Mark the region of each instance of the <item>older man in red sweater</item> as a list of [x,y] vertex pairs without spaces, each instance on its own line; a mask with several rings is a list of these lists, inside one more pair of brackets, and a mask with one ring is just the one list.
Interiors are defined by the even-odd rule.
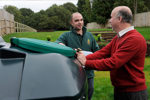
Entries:
[[83,53],[81,52],[77,52],[77,59],[88,69],[93,69],[103,71],[110,71],[111,80],[112,84],[114,87],[114,100],[148,100],[147,88],[145,82],[145,76],[143,71],[144,67],[145,55],[147,49],[146,42],[144,38],[140,33],[135,30],[133,26],[131,26],[132,20],[132,14],[131,9],[125,6],[120,6],[118,7],[114,8],[111,14],[110,24],[111,24],[113,29],[117,34],[109,44],[100,50],[96,52],[85,57]]

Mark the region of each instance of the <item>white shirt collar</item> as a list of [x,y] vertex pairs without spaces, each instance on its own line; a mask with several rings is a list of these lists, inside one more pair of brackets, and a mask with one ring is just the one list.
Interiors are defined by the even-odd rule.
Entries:
[[118,35],[120,37],[121,37],[126,33],[129,31],[134,30],[134,26],[131,26],[127,28],[120,31]]

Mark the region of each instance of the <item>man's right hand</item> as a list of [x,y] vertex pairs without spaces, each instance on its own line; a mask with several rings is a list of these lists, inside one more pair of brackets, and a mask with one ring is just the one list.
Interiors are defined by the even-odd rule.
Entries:
[[83,66],[84,66],[86,62],[86,58],[82,51],[78,51],[80,52],[76,52],[77,56],[77,58],[81,64]]
[[64,45],[66,44],[61,43],[58,44],[66,46]]

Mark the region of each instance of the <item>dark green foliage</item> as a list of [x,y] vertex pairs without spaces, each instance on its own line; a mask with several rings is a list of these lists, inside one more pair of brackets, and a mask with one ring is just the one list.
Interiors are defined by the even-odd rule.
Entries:
[[78,0],[77,7],[78,5],[78,13],[79,11],[82,15],[83,16],[85,25],[89,22],[91,22],[91,14],[92,16],[91,12],[92,14],[91,9],[90,1],[88,0]]
[[113,5],[114,1],[112,0],[93,0],[93,7],[92,5],[93,17],[92,15],[93,21],[96,21],[97,23],[105,25],[110,17],[111,12],[113,8]]
[[79,11],[78,10],[76,6],[72,3],[69,2],[62,5],[65,9],[66,9],[70,11],[72,13]]
[[[137,12],[137,13],[146,12],[148,11],[148,6],[146,6],[146,1],[144,0],[115,0],[114,7],[123,5],[126,6],[130,7],[131,11],[132,9],[133,14]],[[136,5],[137,6],[137,10],[136,7]],[[137,5],[136,4],[137,1]],[[149,2],[150,2],[150,1],[149,0]]]
[[33,27],[30,23],[30,19],[33,14],[34,16],[34,12],[30,9],[25,8],[21,8],[20,10],[21,16],[22,14],[21,23],[22,23],[29,26]]
[[56,4],[51,6],[52,7],[49,7],[46,11],[42,10],[40,12],[34,13],[31,9],[23,8],[19,9],[13,6],[5,6],[4,9],[5,9],[10,13],[14,15],[15,21],[19,22],[34,28],[38,30],[39,31],[46,31],[57,30],[61,29],[62,30],[69,29],[70,26],[69,21],[70,17],[73,12],[77,12],[77,7],[72,3],[66,3],[63,5],[57,6]]
[[150,0],[144,0],[144,3],[147,7],[149,12],[150,10]]
[[34,13],[31,9],[25,8],[21,8],[20,11],[23,17],[24,16],[30,16],[34,14]]
[[52,6],[46,10],[46,15],[47,13],[48,17],[53,18],[53,19],[54,20],[48,19],[52,21],[49,22],[55,21],[56,22],[51,24],[50,22],[49,24],[53,25],[54,23],[56,27],[57,26],[56,30],[57,29],[69,29],[69,21],[71,14],[71,12],[70,11],[66,9],[62,6],[52,5],[54,6]]

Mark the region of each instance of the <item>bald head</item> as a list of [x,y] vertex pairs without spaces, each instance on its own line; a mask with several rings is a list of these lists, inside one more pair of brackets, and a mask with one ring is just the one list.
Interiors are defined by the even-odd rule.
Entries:
[[77,16],[81,16],[83,18],[81,14],[78,12],[76,12],[72,14],[70,19],[70,23],[72,20],[73,19]]
[[73,28],[77,31],[82,31],[82,29],[84,25],[83,17],[82,16],[79,12],[76,12],[71,15],[70,23]]
[[119,6],[115,8],[114,8],[112,12],[113,13],[117,16],[115,17],[120,17],[121,15],[122,19],[122,22],[130,23],[131,25],[132,21],[132,12],[129,7],[125,6]]

